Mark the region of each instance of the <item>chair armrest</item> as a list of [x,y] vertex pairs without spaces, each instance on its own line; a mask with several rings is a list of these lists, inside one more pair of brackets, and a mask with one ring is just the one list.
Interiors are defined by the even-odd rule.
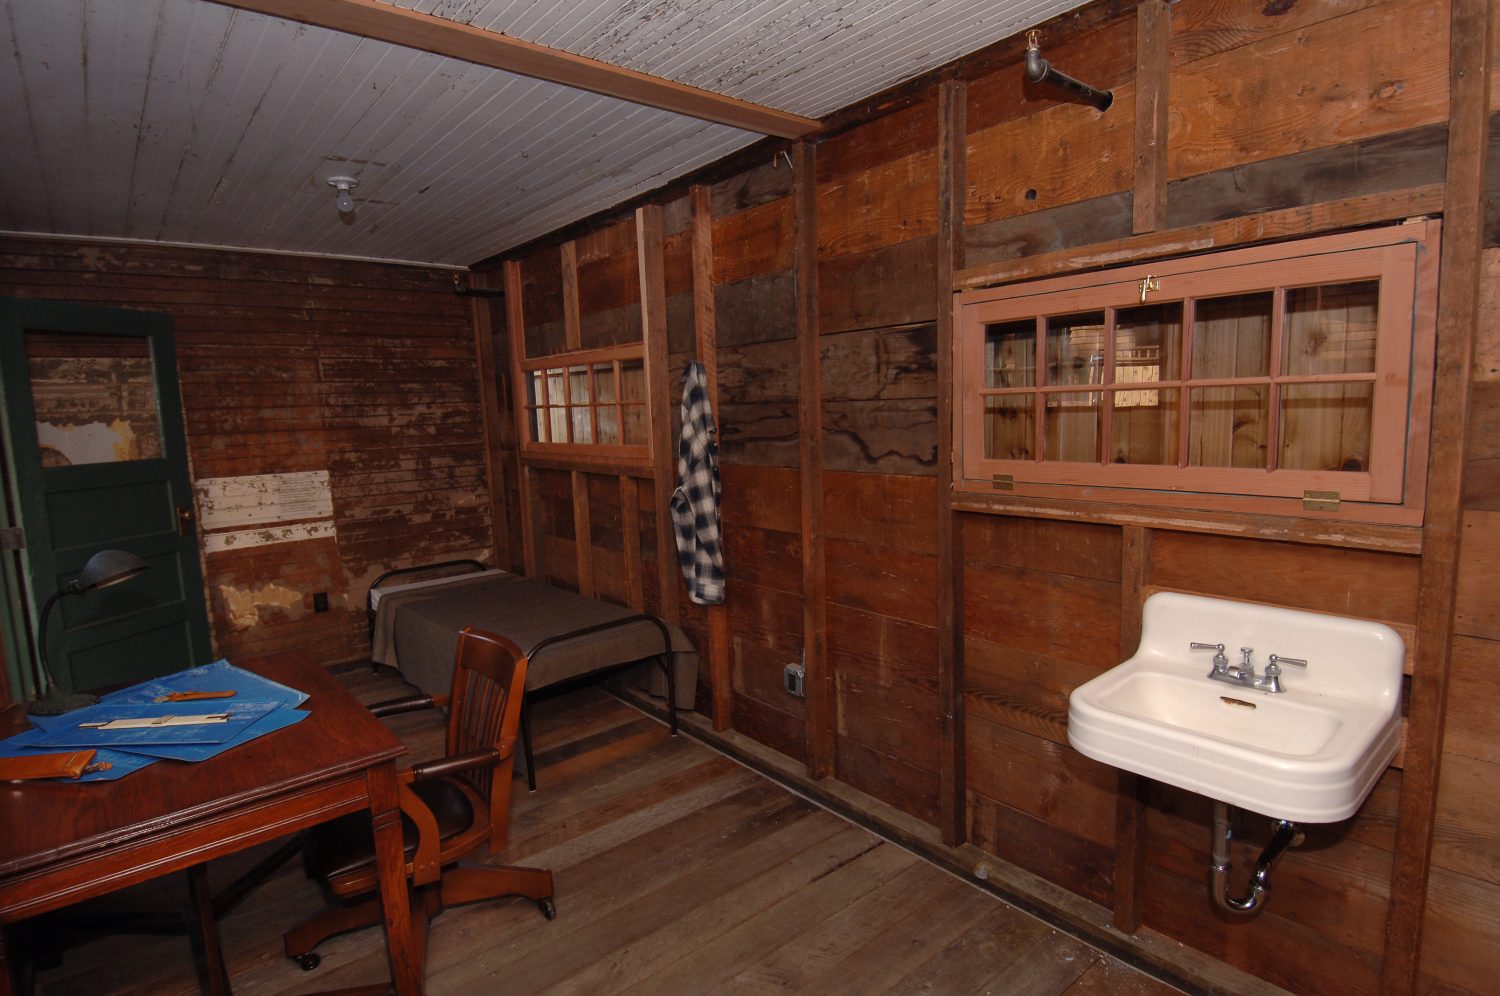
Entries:
[[413,782],[419,782],[467,770],[496,766],[502,758],[501,752],[493,748],[485,748],[411,766],[409,779]]
[[372,715],[379,717],[394,715],[447,705],[447,696],[412,695],[369,705],[367,708]]

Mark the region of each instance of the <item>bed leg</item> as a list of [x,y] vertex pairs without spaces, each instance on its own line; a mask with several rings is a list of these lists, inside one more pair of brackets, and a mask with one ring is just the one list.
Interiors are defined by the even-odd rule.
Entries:
[[521,709],[520,725],[523,749],[526,766],[526,774],[529,791],[534,793],[537,788],[536,773],[529,720],[529,701],[523,698]]

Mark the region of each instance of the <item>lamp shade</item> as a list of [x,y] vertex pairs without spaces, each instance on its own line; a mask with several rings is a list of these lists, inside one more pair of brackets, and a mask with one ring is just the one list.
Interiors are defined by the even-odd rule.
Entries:
[[147,569],[149,564],[137,555],[119,549],[107,549],[94,554],[87,562],[75,583],[80,593],[109,586],[126,580]]

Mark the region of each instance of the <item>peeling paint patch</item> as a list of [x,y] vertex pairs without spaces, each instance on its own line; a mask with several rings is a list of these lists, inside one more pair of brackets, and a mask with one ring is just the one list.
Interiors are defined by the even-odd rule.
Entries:
[[201,479],[194,484],[198,495],[200,520],[205,530],[305,519],[332,518],[333,510],[329,474],[327,470],[309,472]]
[[205,533],[202,538],[204,553],[211,554],[273,544],[336,537],[336,529],[333,521],[322,521],[267,528]]
[[140,458],[138,439],[130,424],[118,419],[111,423],[95,422],[80,424],[64,424],[49,422],[37,422],[36,427],[39,446],[53,452],[49,465],[58,466],[121,462]]
[[301,614],[304,594],[279,583],[273,582],[260,588],[244,589],[222,585],[218,587],[218,594],[225,609],[225,614],[230,624],[237,630],[246,630],[258,624],[262,610],[276,610],[297,615]]

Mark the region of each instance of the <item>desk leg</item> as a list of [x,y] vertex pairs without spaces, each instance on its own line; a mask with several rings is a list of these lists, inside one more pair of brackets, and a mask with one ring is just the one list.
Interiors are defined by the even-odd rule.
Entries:
[[407,882],[404,870],[404,848],[395,769],[391,763],[370,770],[367,776],[375,843],[377,870],[392,983],[398,996],[422,993],[423,958],[413,931]]
[[228,996],[231,990],[221,944],[211,891],[208,880],[206,864],[197,864],[188,869],[189,903],[186,929],[191,947],[201,992],[213,996]]

